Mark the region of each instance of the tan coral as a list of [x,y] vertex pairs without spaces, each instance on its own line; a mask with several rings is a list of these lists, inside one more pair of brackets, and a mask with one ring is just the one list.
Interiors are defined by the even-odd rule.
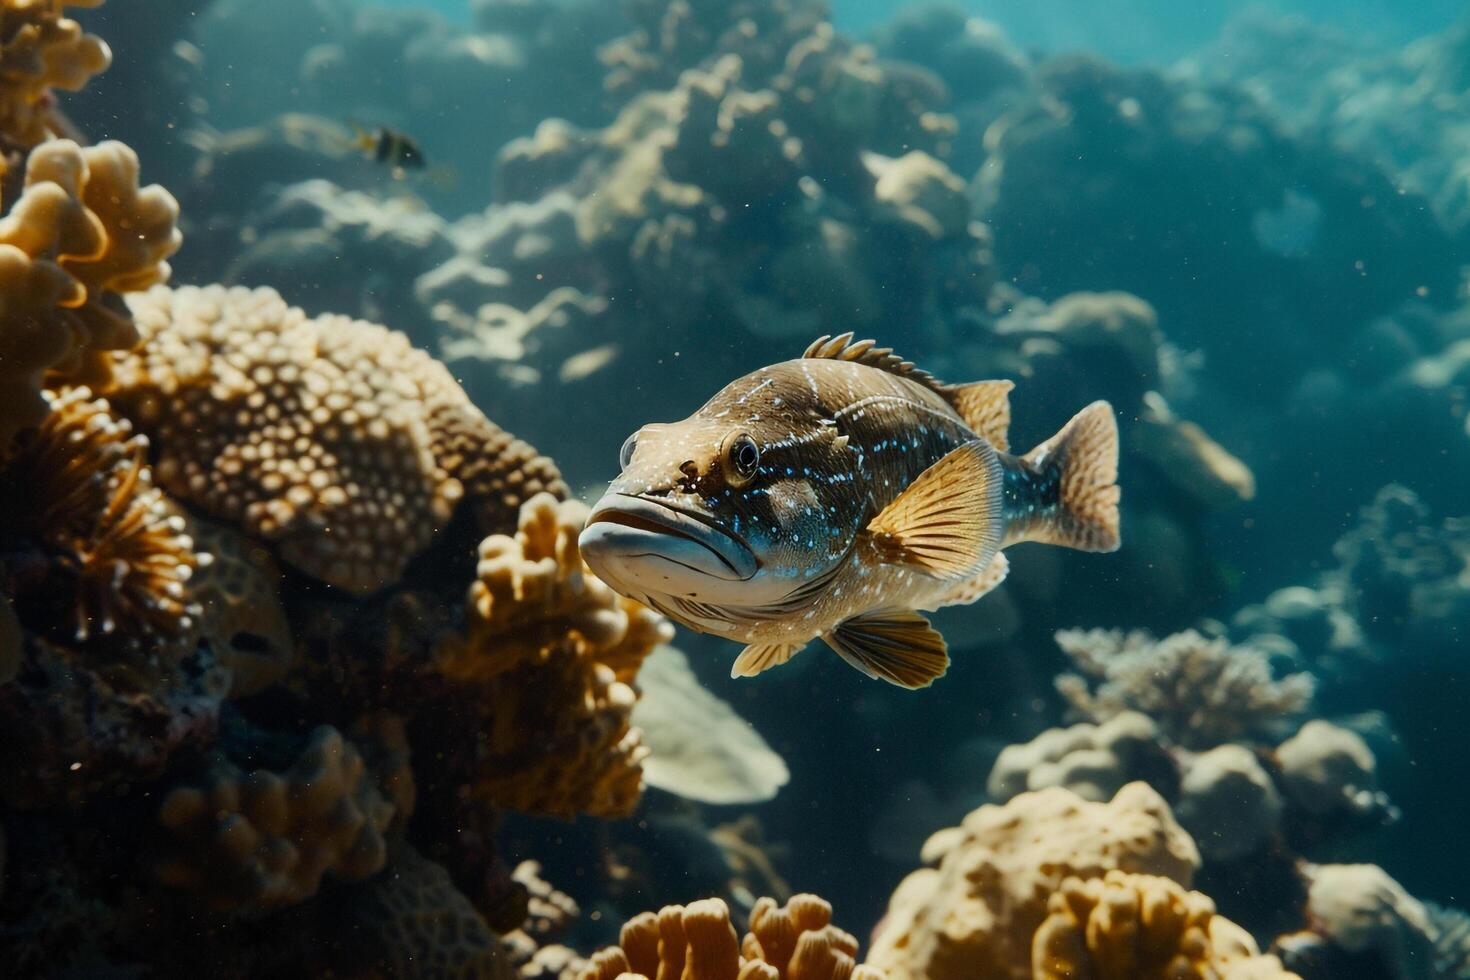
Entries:
[[1148,784],[1128,783],[1109,803],[1091,803],[1060,787],[1022,794],[1003,806],[986,805],[968,815],[960,826],[936,833],[924,846],[924,860],[937,866],[912,872],[891,896],[887,915],[876,933],[868,963],[886,970],[891,980],[1028,980],[1032,937],[1047,915],[1047,899],[1068,877],[1093,878],[1115,869],[1166,877],[1187,887],[1201,860],[1194,844],[1174,819],[1166,802]]
[[468,632],[445,643],[436,655],[436,669],[454,680],[485,685],[484,702],[495,706],[479,745],[473,794],[497,807],[554,815],[627,813],[637,801],[641,780],[641,762],[647,751],[629,720],[637,695],[631,684],[644,657],[673,633],[664,618],[615,594],[589,572],[575,545],[587,512],[585,506],[540,493],[521,508],[518,534],[492,536],[482,543],[477,580],[470,589]]
[[1200,892],[1188,891],[1169,879],[1114,870],[1101,879],[1068,878],[1049,900],[1047,917],[1035,934],[1032,949],[1032,976],[1037,980],[1301,980],[1286,970],[1275,956],[1262,956],[1249,933],[1216,913],[1213,902]]
[[112,59],[107,45],[98,37],[84,33],[77,22],[63,15],[65,6],[97,7],[103,0],[3,0],[0,4],[0,136],[12,143],[28,148],[56,134],[57,126],[50,89],[80,90],[91,77],[107,69]]
[[[1276,679],[1264,654],[1248,646],[1234,647],[1190,629],[1158,640],[1144,632],[1062,630],[1056,633],[1056,642],[1083,673],[1061,675],[1055,684],[1077,715],[1092,722],[1102,722],[1127,710],[1147,714],[1171,742],[1184,748],[1202,750],[1249,736],[1264,736],[1309,706],[1314,688],[1313,678],[1304,672]],[[1088,680],[1098,681],[1095,691]]]
[[264,769],[246,773],[226,762],[217,766],[202,786],[178,786],[165,796],[158,814],[166,839],[153,871],[163,884],[192,893],[216,908],[282,907],[314,896],[326,874],[351,881],[379,872],[386,860],[385,834],[395,810],[375,786],[361,753],[336,730],[325,725],[313,733],[300,757],[283,774]]
[[405,335],[336,315],[310,319],[270,289],[213,288],[156,289],[131,299],[143,339],[141,347],[116,359],[112,398],[155,440],[159,480],[177,496],[277,547],[282,558],[317,578],[355,592],[367,593],[394,583],[409,560],[429,543],[447,523],[466,486],[451,468],[470,480],[487,518],[508,519],[507,508],[543,489],[566,492],[548,461],[494,427],[471,403],[443,366],[412,346]]
[[[29,537],[66,578],[68,594],[72,594],[68,641],[117,637],[149,652],[176,658],[186,652],[201,611],[186,591],[192,574],[209,559],[197,554],[183,515],[152,483],[146,459],[148,442],[85,387],[45,396],[50,409],[39,428],[20,441],[4,473],[6,480],[0,499],[12,524]],[[36,586],[45,591],[49,578]]]
[[158,185],[140,188],[137,156],[123,144],[111,141],[84,148],[68,140],[52,140],[34,149],[27,160],[25,189],[0,224],[0,404],[0,451],[18,430],[38,423],[46,410],[39,393],[44,373],[57,369],[68,379],[101,383],[107,379],[106,364],[98,352],[131,347],[139,337],[115,293],[144,288],[168,278],[167,257],[179,248],[176,201]]
[[854,962],[858,946],[856,938],[831,925],[831,905],[815,895],[803,894],[794,896],[783,908],[767,897],[759,900],[751,912],[751,931],[739,942],[724,901],[709,898],[686,906],[668,906],[656,913],[644,913],[628,921],[622,929],[620,945],[597,952],[576,980],[663,980],[670,977],[686,980],[885,980],[883,972]]

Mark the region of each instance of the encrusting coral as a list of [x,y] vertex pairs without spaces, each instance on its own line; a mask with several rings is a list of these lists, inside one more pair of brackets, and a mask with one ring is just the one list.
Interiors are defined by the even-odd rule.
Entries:
[[89,8],[99,6],[103,0],[3,0],[0,4],[0,134],[24,147],[33,146],[57,134],[58,126],[53,114],[54,104],[50,89],[79,90],[95,75],[107,69],[112,59],[108,45],[95,35],[84,33],[77,22],[63,15],[66,6]]
[[19,602],[26,621],[54,624],[47,631],[57,642],[78,643],[115,639],[152,659],[182,656],[191,642],[202,612],[187,589],[192,574],[209,561],[209,555],[197,553],[182,513],[153,484],[146,456],[149,442],[84,386],[44,396],[49,409],[36,430],[25,433],[17,443],[0,486],[0,505],[8,516],[11,553],[22,547],[34,548],[35,561],[16,561],[0,573]]
[[140,339],[116,293],[147,288],[168,278],[167,258],[180,247],[177,204],[169,193],[156,185],[138,187],[139,161],[131,149],[115,140],[83,148],[70,140],[48,140],[31,151],[26,161],[24,190],[0,222],[0,452],[19,429],[39,422],[46,410],[39,391],[46,371],[58,370],[70,377],[97,384],[107,380],[107,366],[99,352],[128,348]]
[[109,397],[153,439],[159,482],[181,499],[278,547],[282,559],[325,581],[359,593],[393,584],[408,561],[448,523],[457,502],[468,492],[484,523],[505,527],[521,501],[541,490],[566,493],[552,464],[498,429],[473,407],[443,366],[384,327],[333,315],[310,319],[270,289],[159,288],[131,298],[143,344],[117,359]]
[[292,904],[316,893],[325,874],[348,880],[365,878],[383,868],[388,853],[384,835],[396,811],[378,789],[358,749],[334,729],[324,726],[312,734],[299,757],[283,774],[264,769],[247,773],[225,761],[214,767],[201,786],[178,786],[165,796],[157,814],[166,839],[153,871],[163,884],[192,893],[217,908],[236,908],[246,905],[268,908]]
[[481,544],[477,578],[469,591],[467,635],[449,641],[439,650],[435,667],[447,677],[483,686],[483,697],[495,710],[478,739],[471,793],[501,807],[528,812],[568,815],[578,812],[610,815],[627,813],[636,801],[641,783],[640,762],[647,752],[629,721],[637,695],[631,684],[644,657],[673,634],[664,618],[616,594],[592,575],[577,550],[576,539],[586,518],[586,506],[540,493],[522,507],[517,535],[492,535]]
[[[1231,647],[1225,640],[1208,638],[1191,629],[1157,640],[1143,632],[1062,630],[1055,635],[1058,644],[1084,674],[1064,674],[1055,681],[1077,716],[1093,721],[1103,721],[1125,711],[1136,710],[1148,715],[1174,744],[1191,749],[1205,749],[1246,736],[1268,734],[1286,720],[1303,712],[1310,702],[1314,685],[1311,675],[1302,673],[1275,680],[1265,656],[1247,647]],[[1089,678],[1101,682],[1093,691]]]
[[1169,879],[1112,870],[1102,878],[1068,878],[1048,901],[1048,916],[1037,931],[1032,948],[1032,976],[1037,980],[1301,980],[1284,969],[1275,956],[1262,956],[1248,932],[1216,913],[1213,901],[1199,892],[1188,891]]
[[1112,870],[1162,876],[1187,887],[1201,860],[1195,845],[1175,821],[1166,802],[1145,783],[1129,783],[1108,803],[1091,803],[1064,789],[1055,788],[1019,795],[1003,806],[985,805],[969,814],[959,827],[938,831],[924,846],[923,857],[932,867],[912,872],[893,893],[886,916],[875,935],[869,962],[895,980],[972,980],[977,977],[1026,979],[1031,976],[1032,937],[1047,915],[1048,898],[1068,877],[1093,878]]
[[857,940],[831,924],[831,904],[813,894],[794,895],[783,908],[769,898],[759,899],[750,913],[750,930],[741,942],[730,920],[729,909],[721,899],[706,899],[683,906],[667,906],[657,913],[645,912],[628,921],[622,928],[620,945],[597,952],[575,980],[659,980],[680,977],[686,980],[886,980],[883,971],[856,964]]
[[461,980],[511,980],[515,975],[503,944],[468,900],[456,888],[445,869],[402,843],[393,846],[388,867],[361,887],[345,893],[336,914],[340,922],[336,935],[346,952],[348,976],[399,978],[403,980],[426,980],[452,977]]

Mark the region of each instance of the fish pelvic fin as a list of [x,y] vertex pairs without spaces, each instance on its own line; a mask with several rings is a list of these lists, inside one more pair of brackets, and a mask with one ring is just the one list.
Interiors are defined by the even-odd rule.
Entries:
[[1009,395],[1015,384],[1008,380],[989,380],[948,387],[944,395],[969,428],[1000,451],[1008,451],[1008,429],[1011,418]]
[[912,611],[880,610],[850,618],[823,635],[823,640],[846,662],[870,678],[880,679],[904,688],[917,689],[927,687],[947,671],[949,661],[946,642],[922,615]]
[[982,439],[960,445],[929,467],[872,520],[866,531],[883,562],[913,566],[926,573],[944,579],[966,579],[989,563],[997,551],[1003,526],[1003,474],[994,449]]
[[787,662],[802,649],[801,645],[776,643],[754,643],[745,647],[733,663],[731,670],[731,678],[756,676],[764,671]]
[[1094,552],[1115,552],[1121,544],[1119,510],[1120,488],[1116,485],[1119,447],[1117,426],[1112,407],[1105,401],[1096,401],[1081,410],[1055,434],[1023,457],[1030,466],[1057,479],[1058,495],[1055,511],[1027,532],[1025,539]]
[[940,600],[939,606],[958,605],[967,605],[977,600],[1000,585],[1007,576],[1009,568],[1008,560],[1003,552],[997,552],[988,564],[972,578],[961,582]]

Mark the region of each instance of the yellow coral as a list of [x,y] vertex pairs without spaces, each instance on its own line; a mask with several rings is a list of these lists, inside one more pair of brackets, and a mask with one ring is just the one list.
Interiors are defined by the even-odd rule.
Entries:
[[103,0],[0,0],[0,136],[12,143],[28,148],[56,134],[50,89],[80,90],[91,77],[105,70],[111,62],[111,53],[103,40],[83,32],[77,22],[64,16],[65,6],[97,7]]
[[831,924],[831,905],[815,895],[800,894],[781,907],[768,897],[758,900],[751,913],[751,931],[739,943],[724,901],[710,898],[683,906],[667,906],[658,913],[644,913],[628,921],[621,931],[620,946],[601,950],[583,969],[576,980],[663,980],[670,977],[686,980],[885,980],[882,970],[856,964],[857,940]]
[[[466,486],[452,466],[485,495],[482,510],[493,515],[543,489],[566,492],[549,461],[507,436],[480,414],[441,364],[410,345],[406,335],[336,315],[310,319],[270,289],[212,288],[155,289],[131,298],[144,343],[134,351],[117,357],[111,397],[155,440],[159,481],[177,496],[277,547],[282,558],[319,579],[356,592],[367,593],[395,583],[406,565],[447,523]],[[501,452],[493,464],[479,458]]]
[[382,869],[386,859],[385,833],[396,810],[375,787],[361,753],[336,730],[325,726],[314,731],[300,758],[283,775],[263,769],[246,774],[228,763],[217,767],[204,786],[182,786],[169,791],[159,809],[159,819],[168,837],[154,871],[162,883],[193,893],[218,908],[286,906],[314,896],[325,874],[351,880],[364,878]]
[[56,369],[72,380],[106,381],[106,365],[98,352],[128,347],[139,337],[115,293],[144,288],[168,278],[167,257],[179,248],[176,201],[156,184],[140,189],[138,158],[128,146],[111,141],[83,149],[69,140],[52,140],[34,149],[27,160],[25,190],[0,223],[0,452],[19,429],[39,423],[46,410],[39,393],[44,373]]
[[628,813],[638,798],[645,747],[629,720],[637,695],[631,685],[644,656],[673,633],[664,618],[614,593],[590,573],[577,550],[576,540],[587,513],[585,506],[540,493],[521,508],[517,535],[494,535],[481,544],[477,579],[470,589],[468,633],[444,643],[436,654],[436,668],[451,679],[486,685],[484,700],[495,707],[483,737],[473,794],[497,806],[522,811],[569,816],[575,813],[615,815]]
[[1261,956],[1253,938],[1236,924],[1216,914],[1213,902],[1206,895],[1185,889],[1169,879],[1112,870],[1102,879],[1069,878],[1049,900],[1047,917],[1035,934],[1032,947],[1032,976],[1038,980],[1301,980],[1286,970],[1275,956]]
[[1196,846],[1175,821],[1166,802],[1144,782],[1126,784],[1109,803],[1092,803],[1061,787],[1021,794],[1002,806],[986,805],[969,814],[960,826],[938,832],[924,846],[924,859],[939,866],[910,873],[891,897],[886,918],[876,934],[868,962],[887,971],[892,980],[1029,980],[1032,937],[1047,915],[1047,899],[1068,877],[1095,878],[1112,869],[1163,876],[1187,886],[1200,862]]
[[73,596],[69,638],[81,643],[95,637],[122,636],[155,652],[184,653],[200,612],[186,591],[193,572],[208,560],[196,554],[182,513],[153,485],[146,461],[147,441],[85,387],[45,396],[51,407],[40,428],[21,441],[4,471],[6,482],[0,500],[12,524],[28,536],[67,578],[67,594]]

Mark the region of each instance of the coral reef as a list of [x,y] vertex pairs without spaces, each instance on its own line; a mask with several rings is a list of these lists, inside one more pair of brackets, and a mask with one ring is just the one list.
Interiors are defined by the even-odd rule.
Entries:
[[[117,357],[109,397],[155,441],[159,482],[181,499],[276,546],[282,558],[324,581],[361,593],[392,585],[410,559],[447,524],[461,496],[478,512],[484,530],[507,526],[521,500],[543,489],[565,493],[553,464],[501,432],[471,405],[443,367],[385,328],[337,316],[309,319],[270,289],[157,289],[131,298],[143,343],[136,351]],[[469,456],[469,444],[485,456]]]
[[[1095,631],[1058,631],[1056,641],[1084,674],[1067,674],[1057,678],[1057,687],[1077,715],[1099,722],[1135,709],[1149,716],[1173,743],[1192,750],[1212,747],[1242,736],[1269,734],[1287,720],[1304,712],[1310,703],[1314,685],[1311,675],[1300,673],[1276,680],[1264,655],[1190,630],[1157,640],[1143,632]],[[1101,682],[1094,691],[1088,678]]]
[[587,514],[585,506],[540,494],[523,505],[517,535],[492,535],[481,542],[478,575],[469,592],[467,634],[448,641],[436,654],[436,669],[448,677],[477,684],[496,709],[488,729],[479,734],[472,793],[506,809],[561,815],[588,812],[610,815],[627,813],[636,801],[641,779],[640,763],[647,753],[629,719],[637,695],[630,686],[644,657],[673,631],[661,617],[617,595],[592,575],[576,550],[576,539]]
[[[41,377],[52,369],[88,381],[105,381],[106,369],[99,352],[130,347],[140,338],[115,294],[161,283],[170,274],[166,259],[178,249],[177,204],[169,193],[156,185],[138,187],[139,159],[126,145],[112,141],[84,148],[69,140],[49,140],[30,151],[25,160],[23,188],[0,220],[0,290],[6,299],[0,314],[0,452],[7,446],[20,427],[37,424],[46,412],[40,393]],[[11,182],[6,180],[4,197],[11,198]],[[47,5],[26,3],[25,8],[44,9]]]
[[1434,932],[1426,906],[1407,894],[1401,886],[1376,865],[1317,865],[1306,868],[1309,891],[1307,914],[1308,931],[1278,938],[1276,945],[1284,961],[1309,980],[1320,977],[1361,975],[1406,980],[1437,977],[1433,956]]
[[925,844],[924,860],[938,866],[913,872],[895,891],[886,917],[876,933],[869,963],[886,971],[892,980],[1030,976],[1032,937],[1046,918],[1048,897],[1069,877],[1091,878],[1112,870],[1162,876],[1187,887],[1201,859],[1195,845],[1175,821],[1165,801],[1144,783],[1130,783],[1107,803],[1091,803],[1060,787],[1023,794],[1002,806],[986,805],[970,814],[960,827],[940,831]]
[[54,115],[53,88],[74,91],[82,89],[93,76],[107,69],[112,60],[108,45],[95,35],[84,33],[78,23],[65,15],[65,7],[96,7],[102,0],[59,0],[55,3],[32,0],[5,0],[0,7],[0,87],[0,130],[8,141],[28,148],[60,134],[61,123]]
[[620,945],[597,952],[575,980],[647,980],[679,976],[695,980],[885,980],[883,971],[855,964],[858,941],[831,924],[832,905],[814,895],[800,894],[779,907],[771,898],[761,898],[751,912],[750,931],[739,943],[725,903],[717,899],[707,899],[684,906],[671,906],[630,919],[622,928]]
[[177,786],[161,801],[158,817],[167,838],[153,872],[166,885],[195,894],[202,900],[223,908],[247,906],[269,908],[293,904],[316,893],[325,874],[350,880],[365,878],[381,870],[388,858],[384,834],[394,816],[394,807],[379,793],[359,751],[338,732],[325,726],[313,732],[295,762],[281,774],[262,768],[246,774],[227,762],[212,769],[201,786]]
[[1130,980],[1216,978],[1223,980],[1301,980],[1283,969],[1276,956],[1261,956],[1253,938],[1233,923],[1217,914],[1208,896],[1188,891],[1169,879],[1110,870],[1102,879],[1067,879],[1049,900],[1048,914],[1033,939],[1032,976],[1044,980]]

